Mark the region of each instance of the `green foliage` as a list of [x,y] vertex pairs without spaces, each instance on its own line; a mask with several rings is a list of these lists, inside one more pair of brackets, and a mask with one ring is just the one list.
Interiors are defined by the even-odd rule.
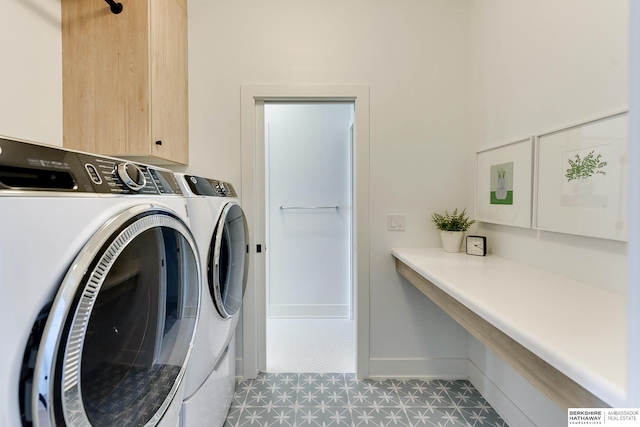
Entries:
[[581,159],[579,154],[575,154],[574,159],[567,159],[570,166],[566,171],[565,177],[567,178],[568,182],[579,179],[585,179],[590,177],[595,174],[607,175],[604,170],[598,170],[607,166],[607,162],[601,161],[601,153],[594,157],[594,151],[592,151],[587,155]]
[[471,225],[475,223],[475,219],[470,221],[466,214],[466,208],[458,214],[458,210],[457,208],[450,214],[446,210],[444,215],[438,214],[436,213],[432,214],[432,219],[435,223],[438,230],[445,231],[466,231]]

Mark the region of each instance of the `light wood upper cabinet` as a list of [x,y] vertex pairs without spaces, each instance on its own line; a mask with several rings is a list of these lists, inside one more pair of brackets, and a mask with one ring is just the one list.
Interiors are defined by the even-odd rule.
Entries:
[[134,159],[153,164],[188,164],[188,116],[187,17],[186,0],[119,0],[123,5],[122,13],[114,15],[103,0],[62,0],[63,100],[64,146],[68,148]]

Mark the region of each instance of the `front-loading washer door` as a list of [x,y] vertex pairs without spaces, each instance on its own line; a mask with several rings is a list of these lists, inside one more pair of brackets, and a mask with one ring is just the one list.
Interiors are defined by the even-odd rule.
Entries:
[[244,213],[238,203],[230,202],[225,205],[216,225],[209,251],[208,264],[208,276],[209,288],[216,307],[220,315],[226,319],[233,317],[241,307],[246,286],[248,265],[247,242],[248,231]]
[[115,217],[90,239],[71,266],[52,305],[37,354],[32,401],[34,426],[155,426],[169,406],[180,385],[190,353],[200,301],[200,266],[194,239],[185,224],[170,211],[149,205],[143,205],[128,209]]

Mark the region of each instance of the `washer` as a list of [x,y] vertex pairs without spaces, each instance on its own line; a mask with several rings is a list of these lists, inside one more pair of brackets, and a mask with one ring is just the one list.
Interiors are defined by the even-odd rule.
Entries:
[[223,425],[233,396],[235,376],[235,343],[233,339],[246,286],[248,263],[247,223],[236,192],[230,183],[191,175],[176,175],[186,197],[192,229],[200,250],[203,273],[203,299],[192,359],[187,370],[185,397],[182,412],[182,427],[217,426]]
[[150,426],[173,427],[179,425],[181,407],[184,396],[184,378],[195,334],[200,303],[201,267],[195,240],[188,227],[185,200],[171,171],[116,159],[0,138],[0,223],[3,229],[0,245],[0,299],[6,303],[0,313],[0,333],[4,348],[0,353],[0,364],[6,373],[0,377],[0,427],[28,426]]

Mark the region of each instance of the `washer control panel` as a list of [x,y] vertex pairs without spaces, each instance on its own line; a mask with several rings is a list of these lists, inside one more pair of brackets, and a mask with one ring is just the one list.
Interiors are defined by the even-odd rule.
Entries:
[[123,160],[101,157],[82,153],[78,153],[79,159],[88,173],[89,177],[96,192],[101,193],[124,194],[165,194],[170,192],[171,188],[165,189],[162,182],[160,185],[164,191],[160,191],[151,175],[152,168],[147,166]]
[[106,157],[0,138],[0,189],[57,191],[114,194],[182,194],[176,179],[172,171],[119,159]]

